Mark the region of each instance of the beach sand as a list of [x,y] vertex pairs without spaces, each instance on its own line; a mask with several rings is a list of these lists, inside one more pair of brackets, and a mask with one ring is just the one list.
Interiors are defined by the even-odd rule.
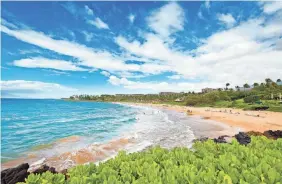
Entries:
[[[172,121],[183,125],[183,123],[190,127],[193,132],[195,138],[207,137],[214,138],[223,135],[233,136],[240,131],[257,131],[262,132],[266,130],[282,130],[282,113],[270,112],[266,111],[262,112],[254,111],[245,111],[237,109],[225,108],[189,107],[173,105],[161,104],[128,103],[119,103],[121,104],[150,107],[164,111]],[[94,144],[82,149],[80,149],[74,152],[68,152],[50,157],[45,159],[44,163],[55,168],[60,171],[60,170],[71,167],[78,164],[85,164],[89,162],[100,162],[114,155],[111,153],[117,153],[117,151],[125,149],[129,145],[134,144],[134,141],[123,138],[113,140],[104,144]],[[21,158],[3,163],[2,164],[2,169],[13,167],[24,162],[33,163],[43,158],[38,155],[29,155],[28,158]],[[72,136],[63,138],[44,146],[37,147],[40,151],[40,148],[45,149],[51,148],[59,144],[71,144],[80,140],[80,136]],[[187,113],[188,110],[193,112],[191,113]]]
[[[142,106],[147,106],[160,108],[182,112],[186,113],[188,115],[195,115],[200,116],[205,119],[208,119],[223,123],[232,127],[238,127],[245,131],[254,131],[263,132],[267,130],[282,130],[282,113],[277,112],[261,111],[244,111],[240,109],[224,108],[197,107],[192,107],[172,105],[162,104],[155,104],[133,103],[125,103],[128,104],[132,104]],[[193,113],[187,113],[189,109]]]

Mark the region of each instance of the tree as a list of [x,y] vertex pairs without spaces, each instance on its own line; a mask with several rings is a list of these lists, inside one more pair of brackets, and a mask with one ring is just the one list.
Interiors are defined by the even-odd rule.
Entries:
[[267,84],[272,82],[273,81],[269,78],[266,78],[265,81]]
[[270,84],[274,87],[278,87],[278,84],[274,82],[273,82]]
[[259,96],[254,95],[252,96],[248,96],[244,98],[244,102],[247,103],[254,103],[260,100]]
[[245,83],[243,87],[246,88],[250,88],[250,87],[246,82],[246,85]]
[[281,82],[281,79],[277,79],[277,82]]
[[258,83],[254,83],[253,85],[254,87],[258,87],[260,85]]
[[236,90],[239,91],[240,87],[239,86],[235,86]]
[[245,91],[246,88],[250,88],[250,87],[247,83],[243,85]]
[[228,88],[229,85],[230,87],[230,83],[226,83],[226,91]]

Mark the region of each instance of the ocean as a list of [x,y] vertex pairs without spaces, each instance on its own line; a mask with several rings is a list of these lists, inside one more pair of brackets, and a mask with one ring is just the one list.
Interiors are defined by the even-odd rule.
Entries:
[[14,160],[33,162],[43,158],[51,165],[61,169],[67,168],[77,164],[81,164],[92,161],[101,161],[113,157],[120,150],[125,150],[129,152],[139,151],[153,145],[160,145],[167,148],[178,146],[182,146],[191,147],[194,135],[186,121],[180,121],[176,122],[169,118],[168,113],[159,109],[141,106],[127,105],[112,103],[69,101],[49,99],[1,99],[2,106],[1,113],[2,113],[1,120],[2,137],[1,139],[2,163],[8,163]]

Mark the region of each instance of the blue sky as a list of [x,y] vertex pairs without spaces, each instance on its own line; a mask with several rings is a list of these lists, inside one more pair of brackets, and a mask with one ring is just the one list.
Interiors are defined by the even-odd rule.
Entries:
[[274,79],[281,78],[282,70],[282,2],[221,2],[199,1],[197,2],[2,2],[1,31],[2,46],[1,57],[2,97],[29,98],[55,98],[66,97],[73,94],[156,93],[162,91],[197,91],[205,87],[223,87],[228,82],[233,86],[256,82],[260,82],[269,77]]

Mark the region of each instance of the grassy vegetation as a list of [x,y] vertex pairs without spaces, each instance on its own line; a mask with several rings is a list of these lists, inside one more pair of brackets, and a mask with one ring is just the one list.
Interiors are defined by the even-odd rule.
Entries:
[[221,89],[214,91],[206,93],[196,93],[192,92],[184,93],[172,93],[164,95],[162,94],[151,94],[121,95],[102,95],[98,96],[86,95],[76,95],[69,98],[75,100],[99,101],[108,102],[125,102],[148,103],[156,103],[178,105],[183,105],[201,107],[206,107],[237,108],[247,110],[267,110],[271,111],[282,112],[282,104],[279,99],[280,95],[282,92],[282,87],[273,82],[269,82],[269,79],[267,83],[261,83],[259,86],[257,83],[253,89],[244,91],[238,91],[231,89],[227,89],[223,90]]
[[32,184],[46,183],[51,184],[98,184],[102,183],[107,184],[119,184],[123,183],[127,184],[131,183],[138,184],[152,183],[175,184],[194,183],[209,184],[213,183],[224,184],[222,183],[230,184],[234,183],[247,184],[282,184],[282,139],[274,140],[267,139],[266,137],[251,137],[252,141],[246,146],[241,145],[234,139],[231,144],[217,144],[210,140],[206,142],[197,142],[193,145],[193,149],[183,148],[175,148],[171,150],[167,150],[159,147],[152,148],[146,151],[129,154],[128,155],[124,152],[120,152],[118,156],[103,163],[101,163],[97,166],[93,164],[77,166],[68,170],[68,178],[66,181],[64,175],[60,174],[52,174],[48,172],[41,175],[30,174],[25,183]]

